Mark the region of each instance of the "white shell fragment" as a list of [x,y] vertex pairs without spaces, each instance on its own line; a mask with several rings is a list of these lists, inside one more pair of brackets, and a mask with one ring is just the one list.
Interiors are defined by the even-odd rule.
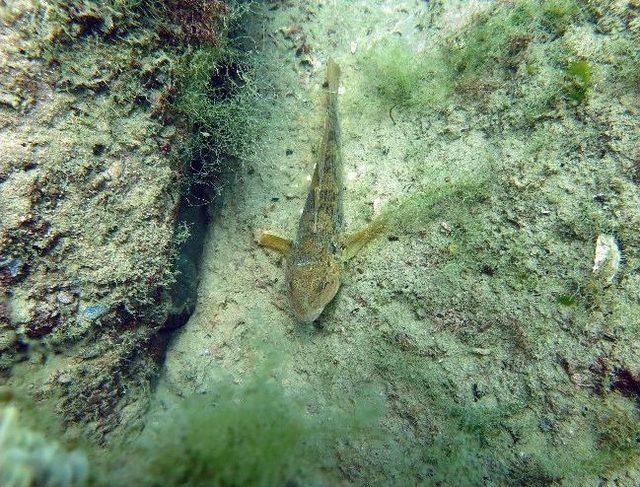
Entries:
[[601,276],[603,280],[606,284],[611,284],[619,268],[621,259],[621,254],[618,246],[613,236],[600,234],[597,239],[594,259],[593,272]]

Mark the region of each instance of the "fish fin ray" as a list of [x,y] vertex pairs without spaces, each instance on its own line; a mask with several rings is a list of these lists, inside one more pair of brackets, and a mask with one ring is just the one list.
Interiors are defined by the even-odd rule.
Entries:
[[280,236],[265,230],[259,230],[255,231],[255,240],[260,246],[277,251],[283,255],[288,255],[293,244],[292,240]]
[[364,247],[373,240],[384,234],[387,230],[387,226],[383,220],[377,220],[361,229],[356,232],[346,236],[343,240],[343,248],[342,255],[344,260],[347,261],[353,258]]

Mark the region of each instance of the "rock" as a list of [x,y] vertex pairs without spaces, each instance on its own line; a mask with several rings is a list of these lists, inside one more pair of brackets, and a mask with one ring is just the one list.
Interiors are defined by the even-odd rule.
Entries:
[[619,268],[621,260],[621,253],[613,236],[601,234],[597,238],[594,258],[593,273],[599,276],[605,284],[611,284]]
[[304,42],[302,42],[297,48],[295,54],[296,52],[296,56],[301,56],[305,54],[309,54],[311,51],[311,47],[308,43]]
[[57,299],[60,304],[67,305],[71,304],[74,300],[74,298],[73,294],[67,291],[62,291],[57,294]]
[[100,189],[108,179],[108,174],[107,176],[106,172],[102,172],[94,177],[91,181],[90,184],[90,188],[94,190]]
[[8,350],[16,345],[18,341],[18,336],[15,330],[10,329],[0,332],[0,352],[4,352],[4,351]]
[[315,68],[319,66],[319,62],[317,60],[310,56],[305,56],[300,59],[300,64],[307,67],[311,68]]
[[96,358],[100,356],[102,350],[97,346],[90,348],[84,352],[80,357],[84,360],[91,360]]
[[301,30],[299,26],[290,26],[286,27],[282,27],[278,30],[283,36],[286,39],[292,39],[299,34],[300,34]]
[[118,160],[115,160],[109,167],[106,171],[107,176],[112,180],[118,180],[122,174],[123,170],[123,165],[122,161]]
[[108,311],[107,307],[100,305],[95,305],[87,307],[83,310],[82,314],[87,320],[92,321],[96,320],[102,316]]
[[0,95],[0,105],[9,106],[15,110],[19,110],[21,106],[21,98],[15,94],[3,92]]
[[34,312],[35,302],[29,298],[28,292],[22,290],[18,290],[9,295],[7,303],[7,309],[10,322],[15,326],[30,323],[34,318]]
[[8,273],[10,277],[16,277],[20,272],[23,264],[21,260],[16,258],[4,258],[0,257],[0,270],[4,270]]
[[62,373],[57,377],[57,382],[61,384],[68,384],[72,382],[73,378],[71,374],[67,373]]
[[486,356],[490,354],[491,352],[491,350],[487,348],[476,347],[471,350],[476,354],[482,356]]

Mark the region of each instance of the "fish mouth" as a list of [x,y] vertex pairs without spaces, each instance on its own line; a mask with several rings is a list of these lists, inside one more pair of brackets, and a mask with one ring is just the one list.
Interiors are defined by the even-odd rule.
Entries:
[[326,307],[334,298],[340,286],[339,282],[338,282],[325,291],[323,295],[318,297],[316,301],[322,303],[314,305],[307,300],[298,300],[292,295],[289,296],[290,306],[297,321],[307,324],[312,323],[318,319]]
[[306,310],[302,311],[292,307],[295,316],[298,322],[305,324],[310,324],[316,321],[320,316],[324,310],[324,307],[314,310]]

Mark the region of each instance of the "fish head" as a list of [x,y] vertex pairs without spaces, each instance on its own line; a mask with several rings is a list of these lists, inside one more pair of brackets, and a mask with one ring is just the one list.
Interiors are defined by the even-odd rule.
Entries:
[[340,263],[333,259],[322,259],[309,262],[293,262],[287,264],[287,277],[288,295],[291,308],[297,320],[303,323],[310,323],[316,320],[325,308],[334,298],[340,286],[340,279],[341,267]]

